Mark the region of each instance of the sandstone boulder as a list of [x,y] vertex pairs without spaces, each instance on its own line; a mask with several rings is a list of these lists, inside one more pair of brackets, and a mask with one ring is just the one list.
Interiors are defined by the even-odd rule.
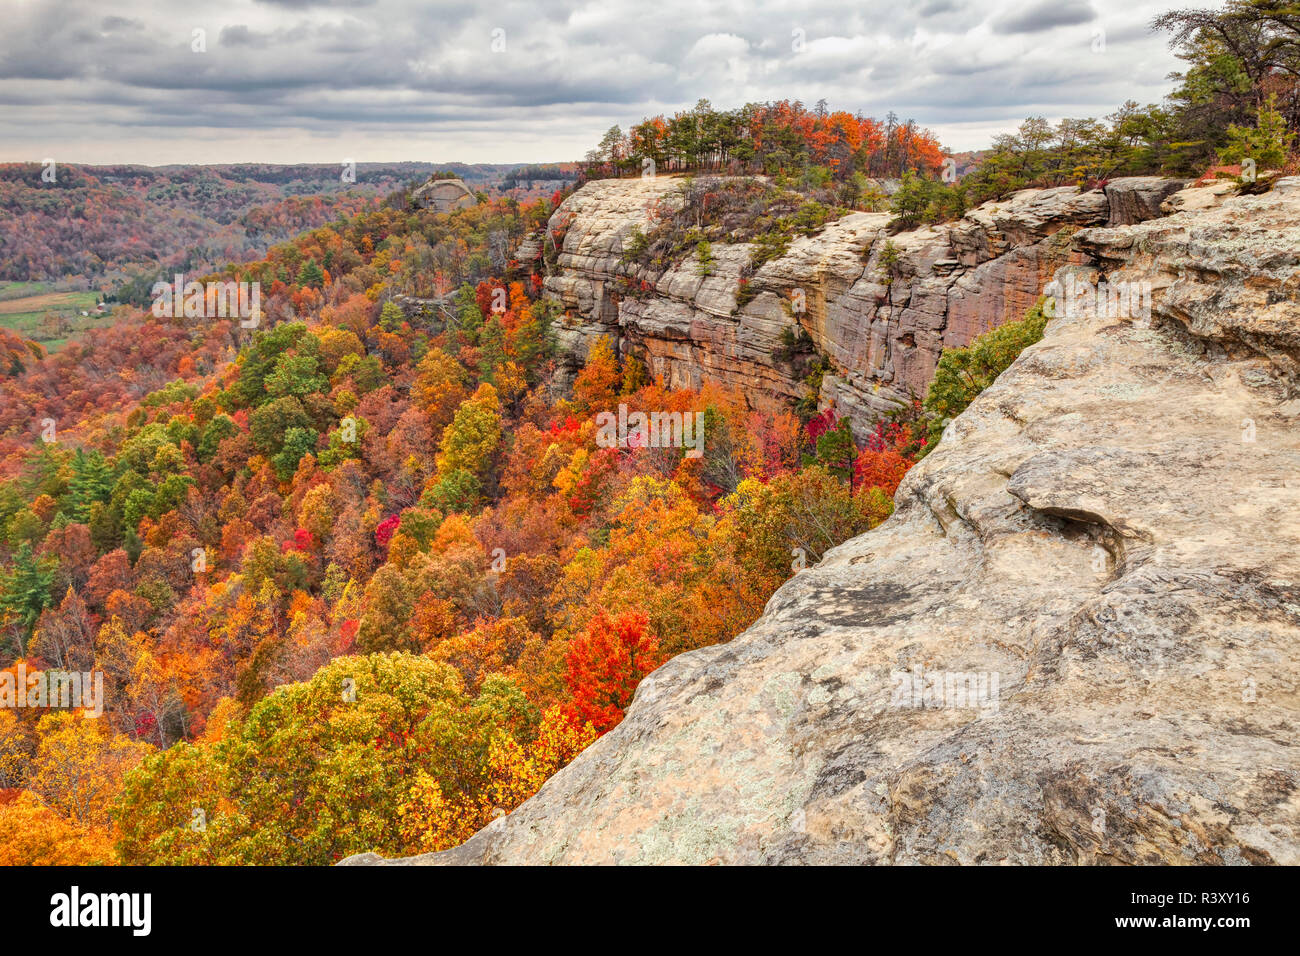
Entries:
[[1108,225],[1112,226],[1133,224],[1163,216],[1162,203],[1169,197],[1184,188],[1186,181],[1159,177],[1124,177],[1111,180],[1103,187],[1110,207]]

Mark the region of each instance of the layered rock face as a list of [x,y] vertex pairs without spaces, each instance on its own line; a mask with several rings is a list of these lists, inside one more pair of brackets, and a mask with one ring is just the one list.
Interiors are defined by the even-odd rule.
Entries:
[[[864,863],[869,864],[1300,863],[1300,326],[1300,180],[1288,179],[1267,195],[1234,199],[1133,226],[1088,228],[1073,236],[1062,280],[1150,283],[1151,315],[1115,315],[1086,295],[1061,304],[1042,342],[1030,348],[949,427],[941,443],[901,484],[894,516],[878,529],[842,545],[779,589],[756,625],[729,643],[679,655],[642,682],[626,718],[518,808],[457,849],[401,863]],[[970,241],[989,232],[973,218]]]
[[[680,203],[680,178],[594,181],[568,199],[551,220],[552,235],[563,235],[556,273],[546,278],[545,293],[565,307],[566,317],[557,330],[561,349],[576,367],[598,337],[607,336],[620,350],[645,359],[651,372],[675,387],[697,387],[707,380],[735,389],[759,408],[783,408],[807,390],[792,365],[779,359],[782,334],[800,326],[835,369],[823,382],[822,399],[851,421],[861,437],[877,417],[912,396],[923,397],[943,348],[962,344],[1006,321],[1020,318],[1039,299],[1055,270],[1073,260],[1068,237],[1084,226],[1132,223],[1160,215],[1160,203],[1182,183],[1152,178],[1119,179],[1088,193],[1073,187],[1024,191],[1003,202],[985,204],[954,223],[886,236],[889,214],[854,213],[831,223],[818,235],[794,239],[786,254],[762,265],[749,280],[752,299],[739,307],[736,298],[753,249],[749,244],[713,245],[716,265],[703,277],[692,258],[660,274],[621,261],[626,242],[636,227],[649,232],[653,211]],[[888,244],[898,260],[887,269],[881,260]]]

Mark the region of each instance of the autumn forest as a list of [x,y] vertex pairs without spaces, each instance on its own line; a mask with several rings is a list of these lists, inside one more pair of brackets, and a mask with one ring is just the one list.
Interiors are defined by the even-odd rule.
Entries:
[[[532,201],[486,197],[448,214],[412,206],[404,192],[207,278],[260,284],[263,309],[256,326],[229,319],[159,317],[142,310],[52,353],[3,332],[0,658],[13,676],[85,671],[103,675],[102,716],[47,706],[0,710],[0,863],[330,863],[357,851],[406,854],[452,847],[535,792],[548,777],[620,720],[641,678],[672,655],[729,639],[752,622],[780,583],[891,513],[890,494],[927,440],[909,415],[882,424],[864,448],[834,414],[807,403],[781,412],[756,412],[742,394],[665,387],[637,357],[600,340],[576,375],[566,374],[555,352],[556,305],[540,294],[563,230],[547,226],[564,193]],[[598,441],[597,415],[619,406],[699,416],[704,450]],[[864,159],[884,142],[848,129],[843,143]],[[521,262],[516,251],[526,237],[543,237],[534,257]]]

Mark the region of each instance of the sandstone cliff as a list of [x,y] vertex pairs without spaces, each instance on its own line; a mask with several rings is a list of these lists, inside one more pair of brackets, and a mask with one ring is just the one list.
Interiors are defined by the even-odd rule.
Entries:
[[[1075,233],[1060,257],[1080,277],[1149,282],[1154,289],[1151,320],[1109,317],[1087,307],[1049,322],[1047,334],[950,426],[941,444],[903,481],[894,516],[879,529],[842,545],[776,592],[759,622],[730,643],[681,655],[644,680],[625,720],[546,784],[537,796],[457,849],[406,863],[1300,863],[1300,659],[1300,179],[1287,179],[1267,195],[1170,206],[1190,211],[1116,228],[1097,197],[1040,194],[907,242],[914,263],[957,260],[948,275],[923,274],[902,301],[866,290],[856,251],[881,225],[870,216],[839,225],[815,255],[825,295],[815,323],[828,349],[847,328],[868,340],[879,323],[892,385],[913,372],[895,349],[904,315],[937,346],[955,328],[976,330],[994,314],[962,291],[977,287],[995,299],[1009,274],[1037,274],[1051,235],[1032,209],[1050,202],[1054,221],[1103,222]],[[760,323],[727,317],[725,288],[690,293],[690,322],[736,326],[729,362],[759,362],[738,348]],[[995,235],[1025,258],[982,271]],[[602,269],[594,231],[571,267]],[[584,305],[595,324],[615,319],[598,296]],[[554,291],[584,301],[579,279]],[[683,335],[680,349],[703,348]]]
[[[620,350],[645,359],[651,371],[671,385],[697,387],[706,380],[736,388],[759,407],[782,408],[807,390],[793,366],[779,359],[782,332],[800,326],[835,370],[823,382],[823,405],[832,401],[861,434],[881,413],[926,390],[943,347],[966,344],[985,331],[1022,315],[1037,301],[1058,266],[1081,259],[1070,251],[1069,237],[1082,226],[1128,224],[1160,215],[1160,202],[1182,183],[1151,178],[1115,179],[1102,190],[1083,192],[1073,187],[1024,191],[1003,202],[985,204],[953,223],[887,236],[888,214],[853,213],[829,224],[818,235],[795,238],[786,254],[762,265],[749,280],[752,299],[738,307],[737,294],[753,248],[748,244],[713,244],[716,265],[709,276],[701,276],[693,258],[659,273],[620,261],[633,229],[648,229],[653,211],[679,203],[682,179],[662,177],[591,182],[568,199],[551,219],[552,234],[562,237],[554,272],[546,280],[546,294],[564,306],[567,315],[558,329],[560,347],[576,367],[597,337],[608,336]],[[889,242],[899,259],[887,275],[880,258]],[[635,295],[619,289],[635,283]]]

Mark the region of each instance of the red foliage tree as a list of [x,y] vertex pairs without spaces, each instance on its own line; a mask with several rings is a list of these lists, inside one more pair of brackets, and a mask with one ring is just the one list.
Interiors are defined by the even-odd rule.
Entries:
[[377,525],[375,532],[376,543],[381,547],[387,547],[398,528],[401,520],[400,515],[395,514],[386,518]]
[[828,407],[809,421],[806,427],[808,436],[815,443],[817,439],[835,426],[837,421],[837,417],[834,409]]
[[602,608],[572,644],[567,657],[566,683],[570,693],[569,712],[580,721],[589,721],[602,735],[620,722],[640,680],[660,663],[658,640],[650,631],[648,616],[642,612],[625,612],[612,617]]
[[878,421],[855,462],[854,486],[858,488],[879,487],[892,498],[905,473],[915,463],[914,458],[907,454],[907,448],[913,443],[912,428],[903,422],[883,420]]

